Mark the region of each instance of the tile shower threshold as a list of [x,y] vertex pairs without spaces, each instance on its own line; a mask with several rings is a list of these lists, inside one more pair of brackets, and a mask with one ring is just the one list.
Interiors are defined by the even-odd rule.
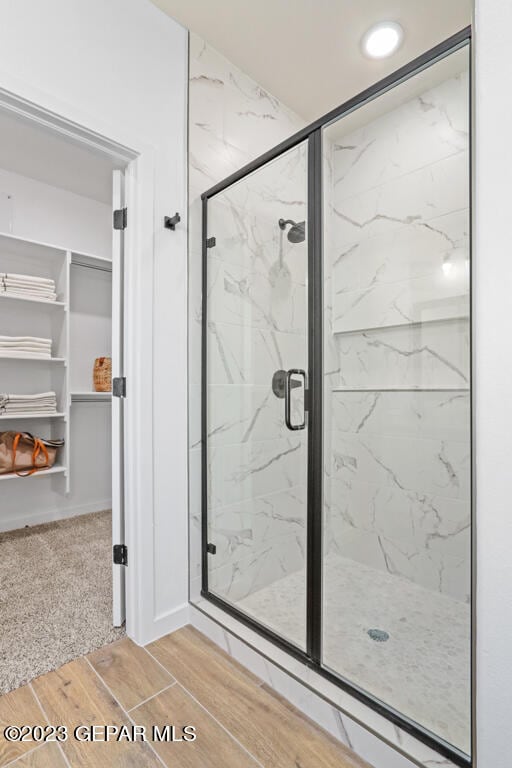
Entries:
[[[373,762],[379,754],[379,760],[393,759],[392,754],[398,753],[408,760],[407,767],[415,765],[424,768],[442,764],[444,768],[453,768],[457,765],[471,765],[470,757],[439,739],[439,750],[417,737],[413,728],[408,727],[406,717],[403,725],[398,725],[380,711],[345,689],[336,680],[335,676],[311,667],[305,659],[299,659],[253,629],[235,616],[228,613],[205,596],[191,601],[191,622],[220,645],[242,664],[267,681],[270,685],[304,711],[322,727],[330,729],[324,718],[315,717],[315,707],[309,708],[310,696],[331,707],[343,717],[342,732],[349,729],[347,744],[358,744],[366,746],[360,749],[354,747],[362,757]],[[284,678],[289,681],[283,685],[274,685],[274,679]],[[341,719],[334,714],[334,718],[338,724],[338,733],[332,732],[338,739]],[[451,754],[451,760],[444,756],[448,748]],[[288,693],[295,689],[296,693],[294,697]]]

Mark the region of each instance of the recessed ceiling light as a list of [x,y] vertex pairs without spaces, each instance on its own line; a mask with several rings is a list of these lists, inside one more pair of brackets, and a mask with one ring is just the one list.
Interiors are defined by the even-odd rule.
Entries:
[[397,50],[403,39],[403,28],[397,22],[382,22],[371,27],[362,38],[362,49],[367,56],[378,59],[388,57]]

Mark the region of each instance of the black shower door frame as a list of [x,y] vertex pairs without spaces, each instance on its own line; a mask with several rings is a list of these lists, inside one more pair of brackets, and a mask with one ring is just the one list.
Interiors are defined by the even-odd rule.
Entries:
[[[323,189],[322,134],[326,126],[378,97],[459,49],[471,43],[471,27],[468,26],[333,110],[212,187],[202,194],[202,333],[201,360],[201,480],[202,596],[209,601],[292,656],[296,658],[410,734],[459,766],[472,766],[472,759],[433,733],[348,680],[324,667],[321,660],[322,634],[322,561],[323,507],[323,211],[322,203]],[[209,591],[208,578],[208,506],[207,499],[208,477],[207,446],[207,336],[208,320],[207,265],[208,243],[208,202],[216,195],[306,140],[308,144],[307,217],[308,249],[308,378],[309,402],[308,407],[307,534],[306,582],[307,586],[306,652]],[[474,718],[474,642],[472,642],[472,731]],[[472,479],[472,539],[474,543],[474,488]],[[471,413],[471,447],[473,467],[473,417]],[[474,635],[474,604],[472,610],[472,639]],[[472,289],[470,279],[470,301]]]

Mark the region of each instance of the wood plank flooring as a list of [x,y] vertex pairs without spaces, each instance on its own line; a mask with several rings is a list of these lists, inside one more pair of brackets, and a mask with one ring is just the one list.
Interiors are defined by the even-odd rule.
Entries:
[[[316,726],[193,628],[188,626],[151,644],[144,650],[125,638],[65,665],[0,698],[0,768],[10,765],[20,768],[146,768],[156,766],[174,768],[328,768],[363,768],[366,764]],[[62,743],[7,742],[2,735],[5,725],[66,725],[70,737]],[[125,725],[129,733],[134,725],[146,727],[147,741],[114,740],[91,743],[72,738],[76,725]],[[154,739],[153,726],[163,731],[166,725],[174,726],[175,741]],[[182,740],[184,726],[194,726],[197,738],[193,741]]]

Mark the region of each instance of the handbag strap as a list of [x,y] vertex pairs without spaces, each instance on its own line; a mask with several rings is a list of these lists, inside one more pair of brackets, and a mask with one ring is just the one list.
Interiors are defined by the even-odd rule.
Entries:
[[[20,441],[23,436],[27,437],[28,434],[21,433],[17,433],[14,438],[12,452],[12,469],[19,477],[27,477],[49,466],[49,457],[47,449],[43,442],[38,438],[34,438],[32,435],[28,435],[34,441],[34,448],[32,454],[32,469],[22,472],[16,471],[16,454]],[[38,457],[41,452],[43,453],[46,463],[39,467],[35,466]]]

